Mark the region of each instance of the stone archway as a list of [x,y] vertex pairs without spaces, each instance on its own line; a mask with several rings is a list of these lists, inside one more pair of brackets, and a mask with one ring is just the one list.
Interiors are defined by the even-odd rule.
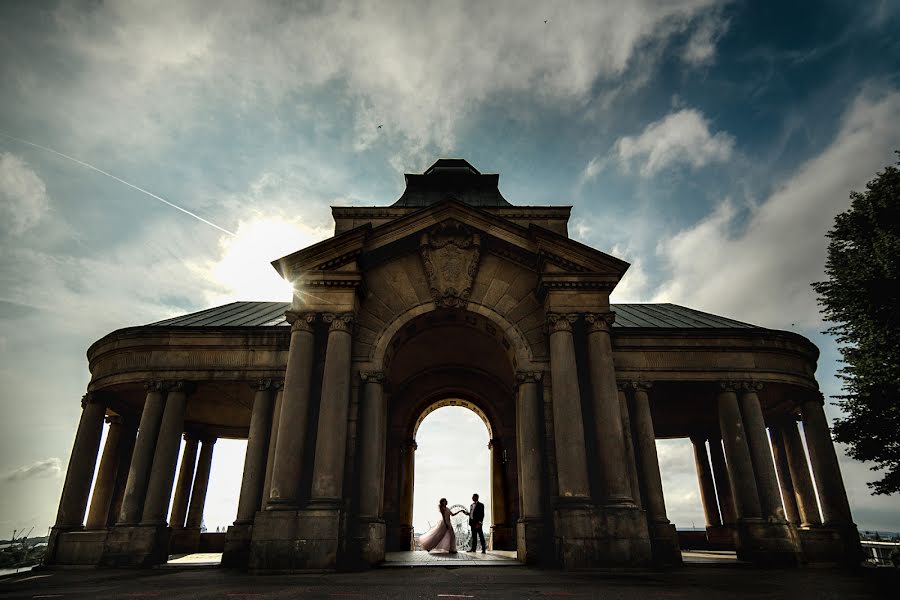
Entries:
[[398,343],[392,340],[385,358],[388,399],[387,429],[388,433],[385,475],[385,519],[388,550],[410,550],[412,546],[412,520],[416,430],[426,415],[440,407],[454,404],[470,408],[484,420],[491,438],[491,510],[493,549],[515,550],[515,524],[519,515],[516,434],[515,380],[509,345],[504,345],[495,326],[483,317],[459,309],[437,311],[416,317],[404,326]]

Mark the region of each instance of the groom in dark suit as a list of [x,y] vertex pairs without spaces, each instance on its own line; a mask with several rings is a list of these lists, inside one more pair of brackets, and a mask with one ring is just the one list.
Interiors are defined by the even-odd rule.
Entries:
[[468,512],[469,514],[469,522],[472,532],[471,536],[472,544],[470,552],[477,552],[477,539],[480,537],[482,548],[482,553],[486,553],[486,544],[483,529],[483,524],[485,512],[485,508],[483,503],[479,502],[479,496],[477,493],[472,496],[473,501]]

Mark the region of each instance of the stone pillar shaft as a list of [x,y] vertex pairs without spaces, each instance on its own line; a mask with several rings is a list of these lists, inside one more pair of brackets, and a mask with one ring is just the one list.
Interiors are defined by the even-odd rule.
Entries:
[[660,524],[668,524],[660,471],[656,446],[656,441],[648,394],[649,383],[635,383],[634,388],[634,395],[633,410],[631,414],[635,431],[637,455],[641,479],[644,485],[642,497],[642,504],[651,523]]
[[830,526],[852,525],[852,518],[846,491],[840,471],[837,457],[824,411],[820,399],[809,399],[802,403],[802,418],[812,470],[818,492],[825,525]]
[[265,380],[257,383],[252,411],[244,464],[241,488],[235,524],[252,523],[255,514],[261,503],[265,476],[269,437],[272,421],[272,412],[274,401],[274,392],[270,380]]
[[723,523],[730,526],[736,525],[737,517],[730,478],[722,445],[722,440],[717,437],[710,439],[709,450],[715,483],[719,506]]
[[635,504],[638,508],[642,507],[639,476],[634,444],[634,440],[632,434],[632,426],[626,393],[620,384],[617,392],[622,422],[622,429],[626,455],[626,464],[629,476],[629,483],[631,492],[631,496]]
[[763,386],[753,383],[744,383],[742,387],[740,399],[741,412],[757,486],[762,516],[768,520],[785,521],[785,515],[763,415],[757,391]]
[[352,314],[336,315],[326,314],[323,319],[330,324],[325,359],[319,416],[311,494],[311,501],[320,504],[339,504],[342,498],[347,434],[347,420],[349,408],[351,382],[350,378]]
[[123,421],[120,439],[115,484],[110,506],[107,516],[106,526],[111,527],[115,525],[121,511],[133,453],[135,445],[137,432],[135,426]]
[[109,426],[101,460],[95,483],[86,525],[86,529],[103,529],[107,527],[108,517],[115,486],[120,454],[120,445],[122,437],[122,424],[121,417],[116,416],[107,418]]
[[361,373],[364,383],[363,400],[360,410],[360,509],[360,516],[367,519],[381,519],[383,514],[386,438],[386,424],[387,408],[384,396],[383,383],[383,373]]
[[491,483],[491,503],[490,507],[493,526],[504,525],[507,521],[506,516],[507,514],[505,502],[505,476],[503,466],[503,448],[499,440],[493,439],[489,441],[489,448],[491,452],[491,467],[490,471]]
[[415,440],[407,440],[401,443],[400,454],[400,475],[399,479],[400,487],[400,498],[399,517],[401,528],[412,530],[412,525],[414,490],[415,458],[415,453],[417,446]]
[[587,501],[590,497],[581,396],[576,365],[576,358],[572,328],[577,316],[553,314],[547,316],[550,324],[550,351],[554,425],[559,497]]
[[712,472],[706,447],[706,440],[701,437],[691,437],[694,449],[695,463],[699,484],[702,503],[707,527],[720,527],[722,523],[720,518]]
[[806,527],[819,526],[822,522],[806,455],[796,421],[791,420],[784,423],[781,431],[784,442],[784,447],[789,466],[790,474],[794,486],[801,525]]
[[184,429],[184,419],[187,395],[183,384],[177,384],[168,392],[165,409],[159,431],[141,524],[166,525],[166,518],[171,498],[181,439]]
[[777,473],[781,488],[782,496],[786,517],[789,522],[796,525],[801,525],[793,481],[791,477],[789,465],[784,445],[783,435],[780,427],[770,427],[769,431],[772,449]]
[[520,474],[519,481],[521,505],[521,517],[525,519],[537,519],[542,517],[544,509],[541,440],[541,419],[542,415],[538,387],[541,377],[541,373],[525,373],[519,372],[518,377],[519,383],[517,399],[517,436],[519,453],[518,460]]
[[186,529],[200,529],[203,519],[203,514],[208,487],[215,442],[215,438],[203,439],[196,469],[186,523]]
[[198,439],[185,435],[185,439],[181,463],[176,486],[169,524],[172,528],[179,529],[184,528],[196,462],[198,447]]
[[283,382],[276,382],[277,391],[273,411],[271,428],[270,428],[263,493],[259,510],[265,510],[270,497],[272,476],[275,458],[278,430],[280,422],[281,409],[283,402]]
[[718,394],[718,412],[720,428],[726,454],[736,512],[738,519],[753,518],[761,518],[761,510],[750,453],[736,394],[732,387],[725,387]]
[[147,385],[147,392],[144,404],[124,494],[121,510],[118,519],[119,524],[137,524],[140,520],[142,513],[161,421],[165,405],[165,396],[160,384],[155,382]]
[[60,528],[79,528],[83,525],[102,433],[103,422],[106,410],[105,405],[89,393],[83,402],[82,412],[71,454],[61,497],[55,527]]
[[610,334],[614,313],[588,314],[585,318],[588,328],[588,358],[594,414],[601,492],[605,505],[634,505],[627,466],[625,446],[622,430],[622,418],[619,406]]
[[313,326],[317,315],[311,314],[299,315],[288,313],[288,319],[292,321],[292,333],[285,377],[273,468],[270,485],[270,495],[266,509],[277,509],[279,504],[287,508],[296,508],[300,500],[301,470],[304,463],[304,454],[307,432],[315,338]]

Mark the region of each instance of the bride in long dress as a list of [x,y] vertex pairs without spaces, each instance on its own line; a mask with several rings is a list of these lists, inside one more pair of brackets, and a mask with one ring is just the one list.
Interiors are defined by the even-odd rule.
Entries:
[[446,552],[452,554],[457,553],[456,538],[450,519],[450,517],[465,511],[461,510],[452,514],[447,506],[447,498],[441,498],[438,506],[441,516],[440,522],[429,531],[421,536],[419,539],[420,544],[423,549],[430,552]]

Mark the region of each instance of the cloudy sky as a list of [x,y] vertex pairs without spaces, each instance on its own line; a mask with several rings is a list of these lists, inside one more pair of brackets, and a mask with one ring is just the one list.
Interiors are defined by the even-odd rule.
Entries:
[[[836,214],[847,207],[849,190],[862,188],[900,147],[900,17],[894,2],[785,3],[639,0],[627,3],[419,2],[266,3],[262,2],[0,2],[0,533],[25,526],[45,531],[53,520],[88,374],[84,350],[112,330],[236,300],[288,300],[289,293],[267,262],[330,235],[330,205],[389,205],[403,190],[402,172],[420,172],[440,156],[465,157],[483,172],[500,172],[503,194],[515,204],[572,204],[571,236],[633,263],[614,301],[669,301],[810,337],[822,350],[818,379],[827,395],[839,393],[835,343],[825,335],[809,283],[822,277],[826,232]],[[689,445],[682,442],[662,442],[660,449],[670,516],[680,527],[703,522]],[[896,499],[872,498],[866,488],[867,466],[842,459],[857,522],[865,529],[900,530]],[[227,472],[242,460],[242,444],[224,441],[218,444],[206,524],[215,528],[233,520],[238,484]],[[181,207],[195,217],[108,176],[38,146],[76,158]],[[476,423],[458,417],[455,431],[467,439]],[[473,483],[441,494],[465,500]]]

